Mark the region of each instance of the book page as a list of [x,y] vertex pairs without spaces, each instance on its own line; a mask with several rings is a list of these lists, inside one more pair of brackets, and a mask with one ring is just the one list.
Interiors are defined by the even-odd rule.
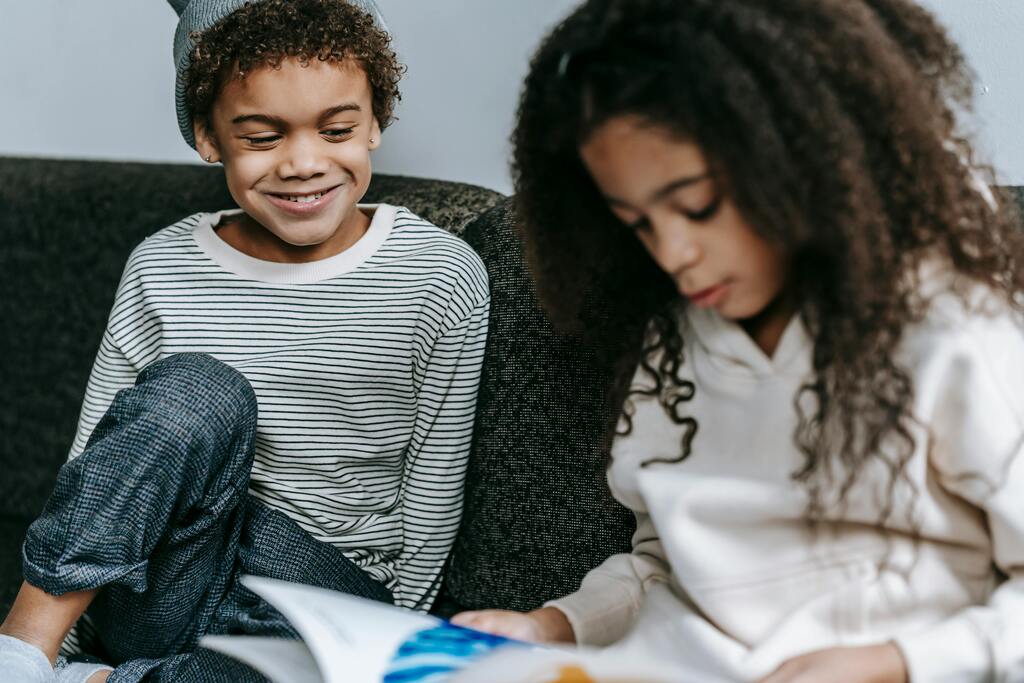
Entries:
[[200,645],[225,653],[247,663],[278,683],[440,683],[480,659],[500,650],[532,651],[538,647],[498,636],[456,626],[437,618],[342,593],[259,577],[245,576],[241,582],[278,609],[300,634],[305,643],[283,639],[230,636],[208,636],[200,639]]
[[647,661],[621,651],[580,648],[557,648],[551,647],[526,650],[500,649],[488,656],[480,659],[448,678],[445,683],[708,683],[702,677],[685,675],[662,663]]
[[416,632],[442,624],[440,619],[342,593],[260,577],[246,576],[241,580],[244,585],[265,599],[280,611],[301,635],[318,666],[324,683],[380,683],[400,645]]
[[239,659],[276,683],[323,683],[323,679],[315,660],[307,647],[302,641],[277,638],[242,636],[205,636],[201,641],[202,646]]

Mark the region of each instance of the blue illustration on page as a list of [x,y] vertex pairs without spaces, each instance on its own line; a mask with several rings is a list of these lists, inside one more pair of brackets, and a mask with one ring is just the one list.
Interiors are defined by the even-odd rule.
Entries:
[[445,680],[453,673],[501,646],[530,647],[526,643],[453,625],[443,621],[440,625],[415,633],[399,647],[384,678],[382,683],[438,683]]

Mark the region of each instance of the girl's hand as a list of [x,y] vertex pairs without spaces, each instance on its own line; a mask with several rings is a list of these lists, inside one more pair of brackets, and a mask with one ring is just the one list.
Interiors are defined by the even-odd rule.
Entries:
[[880,645],[860,647],[843,647],[821,650],[793,658],[786,662],[759,683],[908,683],[908,674],[901,652],[892,642]]
[[489,610],[462,612],[450,619],[452,624],[528,642],[564,642],[571,643],[575,642],[575,636],[568,620],[561,611],[553,607],[545,607],[525,613],[503,610]]

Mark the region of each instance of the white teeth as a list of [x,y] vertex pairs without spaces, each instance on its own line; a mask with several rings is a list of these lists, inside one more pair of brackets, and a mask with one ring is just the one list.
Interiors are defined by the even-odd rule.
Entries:
[[282,199],[296,203],[311,203],[323,197],[324,193],[317,193],[312,195],[294,196],[290,196],[280,195]]

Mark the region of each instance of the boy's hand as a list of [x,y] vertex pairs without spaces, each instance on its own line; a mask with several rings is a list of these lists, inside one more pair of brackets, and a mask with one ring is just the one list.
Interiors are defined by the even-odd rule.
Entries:
[[821,650],[793,658],[786,662],[759,683],[908,683],[908,674],[901,652],[892,642],[880,645],[857,647],[843,647]]
[[540,643],[547,642],[560,642],[571,643],[575,642],[575,636],[568,620],[561,611],[553,607],[545,607],[526,613],[503,610],[487,610],[463,612],[454,616],[451,620],[453,624],[523,641]]

